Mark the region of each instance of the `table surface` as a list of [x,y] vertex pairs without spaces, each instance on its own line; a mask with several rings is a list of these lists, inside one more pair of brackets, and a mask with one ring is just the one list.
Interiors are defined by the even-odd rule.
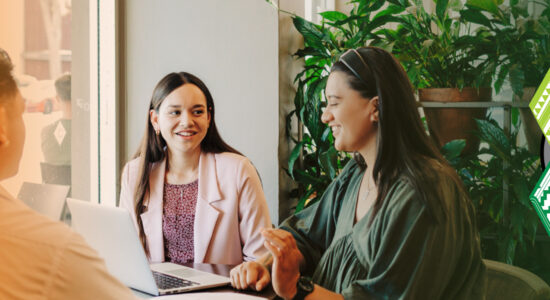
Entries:
[[[261,297],[267,299],[275,299],[276,295],[273,290],[271,285],[270,285],[261,292],[257,292],[249,290],[243,291],[238,291],[229,286],[223,287],[205,289],[200,291],[190,292],[188,293],[198,294],[202,292],[217,293],[215,292],[225,293],[230,292],[237,293],[241,293],[253,296]],[[183,265],[189,267],[199,270],[215,274],[224,276],[229,277],[229,272],[235,265],[212,264],[196,263],[188,263]],[[154,298],[154,296],[134,290],[132,290],[137,297],[145,299]]]

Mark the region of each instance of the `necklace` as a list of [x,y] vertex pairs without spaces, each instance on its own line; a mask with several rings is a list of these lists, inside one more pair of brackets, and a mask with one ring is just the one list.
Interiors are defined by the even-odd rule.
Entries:
[[[368,173],[366,171],[363,179],[367,180],[366,187],[366,191],[364,196],[360,198],[360,187],[359,190],[358,197],[355,210],[354,223],[355,224],[362,218],[363,218],[370,208],[371,205],[367,201],[371,191],[375,189],[375,186],[371,187],[368,185],[370,185],[370,181],[368,177]],[[361,185],[365,183],[361,182]]]
[[370,183],[369,177],[368,179],[368,174],[365,170],[365,175],[363,176],[367,176],[366,178],[367,182],[367,187],[366,185],[367,190],[365,195],[363,199],[363,201],[366,201],[370,193],[375,187],[369,187]]
[[183,206],[184,200],[184,193],[187,189],[191,189],[198,181],[198,179],[195,179],[195,180],[189,183],[181,184],[179,185],[180,191],[180,201],[182,204]]

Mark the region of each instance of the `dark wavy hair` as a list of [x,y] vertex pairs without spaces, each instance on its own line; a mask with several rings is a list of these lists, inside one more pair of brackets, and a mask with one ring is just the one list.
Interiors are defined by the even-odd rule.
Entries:
[[0,101],[5,101],[8,99],[12,99],[16,94],[18,90],[16,82],[12,74],[13,65],[9,56],[6,51],[0,48]]
[[158,113],[160,107],[166,97],[176,89],[186,84],[192,84],[198,87],[202,91],[205,96],[207,109],[210,115],[210,124],[205,137],[200,143],[201,151],[208,153],[216,153],[229,152],[241,155],[241,153],[227,144],[221,137],[217,129],[215,121],[215,112],[213,98],[210,92],[206,86],[198,77],[186,72],[181,72],[177,73],[170,73],[160,80],[154,89],[147,114],[147,123],[140,147],[132,158],[139,158],[140,162],[138,172],[138,183],[134,192],[134,208],[137,218],[140,240],[147,255],[149,255],[146,239],[142,222],[140,216],[145,210],[146,206],[144,200],[149,187],[149,175],[152,163],[162,161],[165,157],[165,152],[166,142],[162,136],[156,134],[150,119],[150,110],[154,110]]
[[[455,183],[459,191],[463,196],[467,197],[463,185],[456,172],[446,161],[426,132],[420,118],[412,87],[407,75],[401,65],[391,54],[384,50],[376,47],[362,47],[345,53],[331,68],[331,72],[342,72],[346,74],[349,86],[367,99],[378,96],[379,119],[377,129],[377,152],[375,161],[372,167],[374,179],[378,187],[378,195],[373,207],[370,223],[380,209],[387,194],[396,181],[404,178],[421,196],[433,218],[437,221],[447,212],[441,210],[445,207],[442,203],[438,188],[439,176],[446,175]],[[355,159],[363,169],[367,166],[360,155],[355,154]]]

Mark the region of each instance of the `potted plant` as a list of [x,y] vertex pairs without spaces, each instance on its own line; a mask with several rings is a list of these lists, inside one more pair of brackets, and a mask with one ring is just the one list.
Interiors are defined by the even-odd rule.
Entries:
[[[348,49],[367,45],[367,41],[380,39],[378,33],[382,26],[395,20],[394,15],[403,12],[404,8],[397,0],[389,1],[389,5],[382,9],[384,2],[372,0],[352,0],[353,8],[348,15],[335,11],[329,11],[321,13],[322,19],[321,24],[315,24],[297,16],[293,17],[294,26],[304,38],[304,47],[295,53],[296,59],[304,59],[304,69],[296,76],[297,90],[294,100],[295,108],[287,117],[287,124],[291,124],[290,120],[296,117],[303,128],[303,134],[297,138],[293,138],[295,145],[289,157],[287,172],[299,186],[291,192],[291,196],[298,198],[296,212],[318,199],[330,183],[334,179],[350,157],[343,153],[339,153],[334,149],[332,133],[328,127],[321,122],[322,107],[326,104],[323,93],[331,66]],[[288,129],[287,134],[291,136]]]
[[[531,0],[523,1],[511,1],[507,4],[492,0],[468,0],[465,9],[461,11],[461,16],[469,22],[478,24],[480,26],[478,30],[487,33],[491,41],[490,45],[494,48],[493,52],[498,54],[491,57],[497,67],[494,78],[494,89],[499,92],[505,81],[509,82],[514,95],[514,101],[530,102],[538,86],[542,81],[550,66],[550,8],[548,2]],[[539,153],[541,130],[528,107],[520,110],[524,125],[524,131],[530,151],[534,154]],[[540,10],[540,15],[531,11],[535,6]]]
[[[406,13],[399,15],[397,29],[384,29],[385,43],[402,63],[414,87],[419,90],[419,100],[440,102],[489,101],[491,97],[491,78],[495,68],[487,58],[491,54],[486,33],[472,30],[470,24],[460,17],[458,11],[462,9],[460,1],[436,1],[435,11],[431,13],[427,12],[422,1],[415,0],[411,3],[403,3]],[[476,151],[480,142],[473,133],[476,126],[473,118],[481,118],[485,116],[486,109],[428,108],[423,108],[431,135],[441,146],[454,139],[466,139],[466,153]]]
[[[517,113],[513,117],[513,127],[509,138],[496,121],[489,118],[484,120],[475,120],[478,126],[476,133],[484,143],[478,153],[467,155],[460,154],[465,144],[463,140],[457,140],[449,142],[442,148],[442,152],[449,162],[455,167],[465,186],[476,209],[477,223],[480,232],[483,257],[486,258],[520,266],[530,270],[544,278],[548,281],[550,278],[544,272],[550,272],[549,259],[545,259],[546,265],[541,268],[541,256],[532,257],[534,252],[548,248],[548,244],[541,243],[535,244],[538,228],[544,233],[540,221],[529,200],[530,191],[533,189],[542,173],[539,157],[530,153],[526,147],[516,146],[515,139],[519,130],[519,117]],[[503,202],[503,193],[508,193],[508,203]]]

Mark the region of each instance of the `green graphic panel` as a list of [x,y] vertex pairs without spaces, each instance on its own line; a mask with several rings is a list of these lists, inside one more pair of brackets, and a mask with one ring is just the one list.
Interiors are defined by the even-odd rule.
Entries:
[[[548,70],[545,77],[535,94],[529,105],[532,112],[547,141],[550,143],[550,70]],[[548,234],[550,235],[550,164],[548,164],[546,168],[530,196],[531,201]]]
[[530,196],[530,199],[546,230],[550,236],[550,171],[550,166],[545,169],[542,175]]
[[548,142],[550,143],[550,91],[550,70],[549,70],[530,103],[529,106],[539,125]]

